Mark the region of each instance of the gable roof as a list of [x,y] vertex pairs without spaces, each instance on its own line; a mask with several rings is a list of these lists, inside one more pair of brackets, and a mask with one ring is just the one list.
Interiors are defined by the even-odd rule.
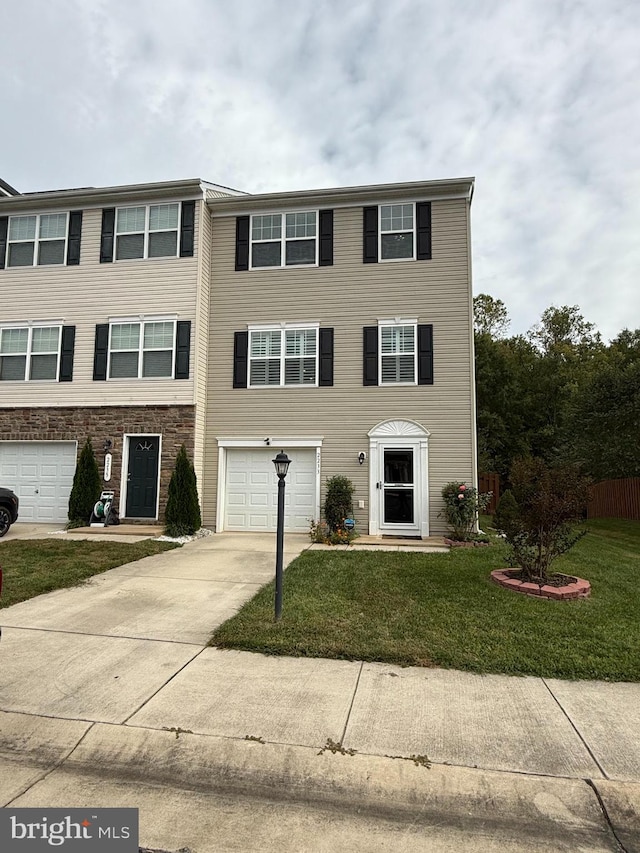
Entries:
[[9,196],[16,196],[21,194],[17,190],[7,183],[0,178],[0,195]]

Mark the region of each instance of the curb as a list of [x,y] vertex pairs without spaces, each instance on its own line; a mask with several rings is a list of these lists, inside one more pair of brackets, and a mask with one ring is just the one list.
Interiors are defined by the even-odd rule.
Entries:
[[62,765],[62,770],[116,780],[282,801],[313,804],[334,809],[427,824],[439,823],[460,829],[488,829],[565,842],[570,849],[596,842],[604,849],[619,849],[596,793],[585,781],[515,774],[449,766],[426,767],[401,758],[334,753],[313,748],[246,741],[180,732],[96,724]]

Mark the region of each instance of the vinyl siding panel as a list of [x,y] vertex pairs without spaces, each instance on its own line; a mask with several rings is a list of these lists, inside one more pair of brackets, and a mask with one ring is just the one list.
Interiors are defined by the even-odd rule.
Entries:
[[[321,482],[335,474],[345,474],[355,483],[355,517],[361,532],[368,530],[369,460],[361,467],[356,460],[359,451],[369,452],[368,431],[386,419],[414,419],[429,431],[429,496],[431,533],[443,532],[445,527],[437,515],[441,508],[441,487],[453,478],[474,482],[474,431],[472,401],[472,344],[467,201],[460,199],[432,202],[433,260],[362,264],[362,206],[339,208],[334,211],[334,265],[329,267],[276,269],[242,272],[234,271],[235,218],[227,216],[213,219],[212,314],[203,513],[207,525],[214,525],[216,513],[217,437],[299,437],[323,436]],[[248,323],[282,322],[315,322],[334,328],[334,386],[326,388],[297,388],[233,389],[233,333],[246,328]],[[362,328],[381,319],[399,316],[433,324],[435,383],[431,386],[364,387],[362,383]],[[365,500],[365,510],[357,509],[358,500]]]
[[[99,263],[102,208],[84,209],[80,261],[78,266],[50,266],[8,269],[0,271],[2,294],[1,322],[13,322],[57,320],[76,327],[73,383],[29,382],[13,383],[5,382],[0,385],[0,406],[90,406],[143,404],[194,404],[194,380],[156,379],[92,381],[95,325],[107,322],[109,317],[160,314],[177,314],[177,319],[194,321],[196,317],[196,295],[200,245],[198,227],[202,212],[196,204],[195,252],[193,258],[165,258]],[[191,364],[194,365],[194,344],[196,336],[192,334]]]

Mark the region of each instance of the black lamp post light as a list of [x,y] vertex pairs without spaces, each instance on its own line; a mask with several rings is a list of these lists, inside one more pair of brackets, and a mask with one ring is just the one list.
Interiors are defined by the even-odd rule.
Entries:
[[282,450],[273,461],[278,479],[277,533],[276,566],[275,611],[275,620],[277,621],[281,618],[283,587],[283,552],[284,530],[285,486],[285,480],[291,460]]

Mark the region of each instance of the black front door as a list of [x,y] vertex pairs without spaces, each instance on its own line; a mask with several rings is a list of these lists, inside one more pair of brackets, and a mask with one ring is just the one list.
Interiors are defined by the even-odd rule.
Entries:
[[159,454],[160,437],[156,435],[149,436],[133,436],[129,438],[129,455],[127,479],[126,517],[133,518],[156,518]]

